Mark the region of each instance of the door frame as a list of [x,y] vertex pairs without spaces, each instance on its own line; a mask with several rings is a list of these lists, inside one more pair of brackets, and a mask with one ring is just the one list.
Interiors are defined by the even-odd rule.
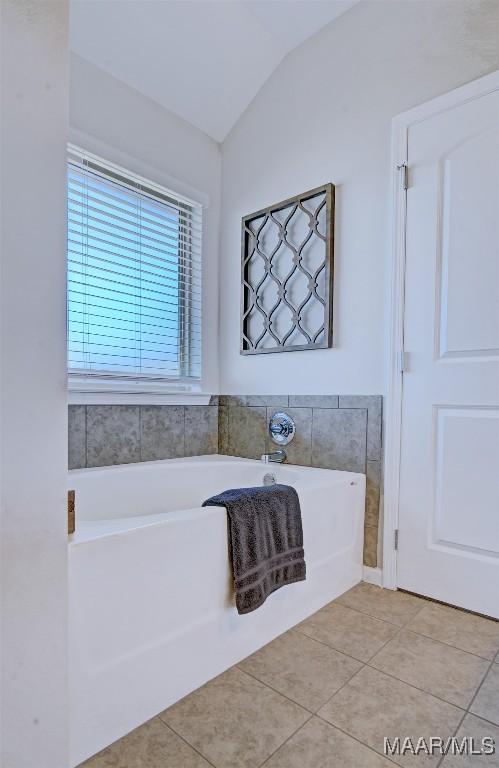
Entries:
[[404,338],[406,235],[407,189],[410,185],[410,170],[407,166],[408,156],[408,132],[410,127],[430,117],[495,91],[499,90],[499,69],[394,117],[392,123],[392,243],[389,276],[389,335],[387,355],[387,390],[385,416],[383,547],[383,566],[382,583],[384,588],[397,589],[397,554],[395,544],[399,523],[400,472],[401,456]]

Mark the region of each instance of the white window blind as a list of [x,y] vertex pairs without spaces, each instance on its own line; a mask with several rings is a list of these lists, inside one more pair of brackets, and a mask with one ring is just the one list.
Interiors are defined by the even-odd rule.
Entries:
[[71,146],[68,161],[68,367],[70,382],[85,380],[100,381],[120,391],[127,386],[133,391],[133,383],[155,383],[158,387],[169,382],[194,382],[201,377],[201,252],[202,208],[197,204]]

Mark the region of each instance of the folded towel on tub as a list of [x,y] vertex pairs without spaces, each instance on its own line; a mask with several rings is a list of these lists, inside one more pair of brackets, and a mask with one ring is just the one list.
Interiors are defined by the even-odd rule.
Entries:
[[276,484],[269,487],[252,487],[227,490],[206,500],[202,506],[222,506],[226,508],[228,516],[229,550],[231,556],[238,614],[249,613],[262,605],[270,594],[281,587],[306,578],[306,566],[304,558],[302,523],[299,499],[295,489],[288,485]]

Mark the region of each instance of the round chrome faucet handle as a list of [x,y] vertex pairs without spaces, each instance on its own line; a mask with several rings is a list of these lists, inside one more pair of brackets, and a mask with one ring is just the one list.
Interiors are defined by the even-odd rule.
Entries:
[[290,416],[283,412],[276,412],[271,418],[269,422],[269,434],[274,443],[281,445],[286,445],[294,438],[295,432],[295,426],[294,422]]
[[270,432],[275,435],[282,434],[288,435],[288,429],[287,425],[283,424],[284,423],[274,424],[271,421],[269,428]]

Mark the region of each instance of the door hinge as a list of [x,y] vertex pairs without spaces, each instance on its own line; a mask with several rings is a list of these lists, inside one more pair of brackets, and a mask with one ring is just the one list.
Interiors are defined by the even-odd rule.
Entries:
[[407,164],[404,163],[400,165],[397,165],[397,169],[401,172],[401,181],[403,190],[408,190],[409,186],[409,173]]
[[395,529],[394,532],[394,550],[396,551],[398,550],[399,536],[399,529]]
[[406,354],[404,350],[400,350],[399,355],[399,369],[401,373],[404,373],[406,369]]

